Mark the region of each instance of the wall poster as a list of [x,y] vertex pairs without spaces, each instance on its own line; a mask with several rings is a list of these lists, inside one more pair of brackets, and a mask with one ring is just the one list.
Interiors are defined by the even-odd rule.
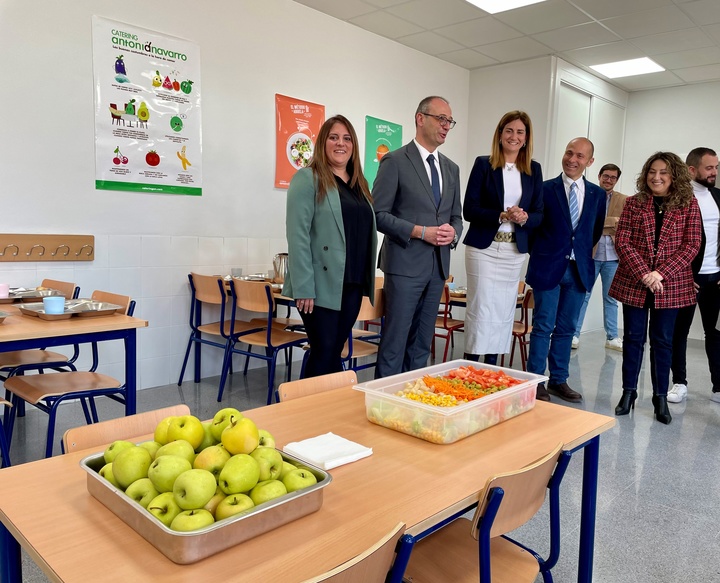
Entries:
[[383,155],[402,146],[402,126],[394,123],[369,116],[366,116],[365,121],[366,129],[364,168],[364,174],[371,189],[376,177],[380,161]]
[[198,44],[93,15],[93,46],[95,125],[96,189],[146,192],[200,196],[202,192],[202,167],[200,53]]
[[297,170],[305,167],[310,163],[318,133],[325,120],[325,106],[278,94],[276,94],[276,160],[275,187],[288,189],[291,179]]

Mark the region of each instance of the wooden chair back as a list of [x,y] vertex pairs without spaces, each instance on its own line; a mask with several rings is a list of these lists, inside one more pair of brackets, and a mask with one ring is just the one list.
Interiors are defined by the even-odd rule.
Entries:
[[375,304],[373,305],[368,297],[364,295],[357,318],[358,322],[372,321],[377,320],[383,316],[385,307],[384,304],[384,290],[381,288],[375,288]]
[[404,523],[399,523],[377,543],[356,557],[321,575],[305,581],[304,583],[384,583],[394,560],[396,544],[406,529]]
[[330,374],[287,382],[280,384],[278,389],[281,402],[290,400],[326,391],[357,384],[357,377],[355,371],[350,370]]
[[275,302],[270,283],[266,282],[239,280],[234,280],[230,283],[234,286],[237,307],[247,311],[266,314],[275,310]]
[[217,305],[222,305],[226,303],[227,297],[224,293],[224,282],[222,278],[218,276],[213,276],[203,275],[191,272],[190,277],[196,300],[205,303]]
[[128,315],[130,309],[131,301],[130,296],[127,296],[99,290],[95,290],[90,298],[95,301],[119,305],[123,307],[123,314]]
[[521,313],[520,320],[515,323],[521,324],[521,327],[514,327],[513,334],[516,335],[524,336],[528,334],[532,328],[532,319],[530,316],[535,307],[534,300],[534,296],[532,288],[527,288],[525,291],[521,306]]
[[473,537],[478,538],[478,526],[485,512],[490,492],[496,488],[502,488],[504,495],[490,531],[491,538],[504,534],[518,528],[530,520],[538,511],[543,504],[551,477],[563,448],[563,444],[558,444],[551,452],[520,470],[496,475],[489,478],[481,494],[476,512],[472,524]]
[[173,406],[164,408],[69,429],[63,435],[63,448],[65,453],[107,445],[117,440],[133,439],[143,435],[153,433],[158,423],[168,416],[190,415],[190,409],[185,403]]
[[63,296],[67,299],[69,299],[77,297],[75,292],[76,292],[77,287],[75,283],[66,282],[57,280],[45,279],[41,281],[41,286],[45,288],[54,289],[61,292]]

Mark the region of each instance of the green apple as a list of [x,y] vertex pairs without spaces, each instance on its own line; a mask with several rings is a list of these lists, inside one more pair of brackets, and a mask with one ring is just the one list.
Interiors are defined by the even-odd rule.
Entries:
[[272,500],[281,496],[287,494],[287,490],[283,482],[276,480],[268,480],[260,482],[250,490],[249,495],[255,505]]
[[124,493],[137,502],[146,509],[150,502],[158,496],[159,494],[152,481],[148,478],[142,478],[129,485]]
[[167,435],[168,443],[178,440],[184,440],[188,442],[192,445],[193,450],[197,449],[203,441],[205,434],[201,421],[196,417],[192,415],[178,416],[171,420],[168,426]]
[[155,441],[146,441],[138,444],[139,447],[142,447],[148,450],[154,460],[158,450],[161,446],[161,444]]
[[104,452],[104,457],[105,463],[112,463],[117,455],[123,450],[135,446],[135,444],[131,442],[123,440],[118,440],[113,442],[110,446],[108,446]]
[[317,483],[317,480],[314,474],[308,470],[304,469],[297,469],[292,471],[285,476],[282,481],[286,488],[288,493],[311,486]]
[[114,487],[121,488],[120,484],[118,483],[113,474],[112,469],[112,463],[107,463],[99,470],[98,474],[111,483]]
[[123,450],[113,460],[112,472],[119,485],[124,489],[138,479],[146,477],[149,467],[152,462],[152,458],[149,452],[145,449],[138,446],[134,446]]
[[198,453],[193,463],[193,467],[197,469],[204,469],[209,471],[218,479],[221,471],[225,464],[231,457],[230,453],[221,445],[212,445]]
[[209,471],[201,469],[190,469],[179,475],[175,480],[173,487],[173,493],[178,504],[183,510],[199,509],[204,507],[214,495],[216,491],[217,485],[215,478]]
[[204,432],[204,436],[203,440],[200,445],[196,448],[196,452],[198,453],[211,446],[218,443],[213,436],[211,431],[212,421],[203,421],[202,424]]
[[148,470],[148,477],[152,482],[159,493],[172,491],[174,482],[179,475],[193,467],[187,459],[177,456],[169,455],[165,455],[157,458],[153,461]]
[[158,449],[155,455],[155,459],[167,455],[173,455],[187,459],[192,464],[196,456],[194,449],[190,443],[184,440],[176,440],[178,441],[173,441],[162,446]]
[[217,507],[215,514],[216,521],[230,517],[254,507],[254,503],[250,497],[245,494],[239,493],[235,494],[229,495],[222,500]]
[[172,492],[166,492],[159,495],[148,504],[147,510],[152,514],[166,526],[169,528],[173,520],[182,510],[177,503]]
[[274,448],[266,447],[258,447],[249,454],[258,462],[260,470],[259,480],[261,481],[278,479],[282,473],[283,465],[283,459],[281,453]]
[[222,500],[227,496],[225,494],[218,486],[215,493],[213,496],[203,508],[204,508],[210,512],[215,516],[215,512],[217,507]]
[[215,522],[213,515],[209,511],[202,509],[198,509],[186,510],[177,515],[173,520],[170,526],[171,529],[180,532],[188,532],[198,530],[207,527]]
[[218,484],[224,493],[231,494],[246,492],[253,488],[259,480],[260,470],[258,462],[248,454],[238,454],[230,458],[225,464],[219,475]]
[[277,479],[283,480],[286,475],[291,471],[298,469],[295,465],[291,463],[284,460],[283,461],[283,468],[281,472],[280,477]]
[[169,425],[172,420],[175,416],[168,416],[159,422],[155,429],[154,436],[154,441],[156,441],[162,445],[168,444],[168,439],[167,434]]
[[239,419],[243,417],[242,413],[238,410],[234,408],[223,408],[214,415],[211,425],[211,432],[217,443],[221,441],[221,436],[223,431],[232,420]]
[[226,449],[232,454],[248,454],[254,450],[259,444],[259,434],[256,424],[249,419],[245,417],[231,421],[223,431],[221,436],[221,440]]
[[259,436],[259,442],[258,447],[266,447],[275,448],[276,443],[274,438],[268,431],[261,429],[258,430]]

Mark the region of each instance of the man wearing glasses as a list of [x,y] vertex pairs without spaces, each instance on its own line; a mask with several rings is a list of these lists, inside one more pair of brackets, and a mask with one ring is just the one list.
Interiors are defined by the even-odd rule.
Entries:
[[[598,173],[599,185],[606,191],[606,215],[602,237],[593,250],[593,256],[595,267],[595,280],[600,275],[602,283],[603,309],[604,328],[606,335],[605,348],[622,352],[622,340],[618,333],[618,301],[608,295],[609,289],[618,266],[618,259],[614,245],[617,224],[626,200],[628,196],[614,190],[621,173],[620,168],[614,164],[605,164]],[[572,349],[577,349],[579,345],[579,338],[588,304],[592,293],[591,288],[586,294],[579,316],[572,342]]]
[[384,272],[385,318],[376,367],[376,379],[427,366],[437,313],[445,282],[450,274],[450,249],[455,247],[462,231],[459,167],[437,150],[455,124],[449,102],[442,97],[431,96],[420,101],[415,114],[416,137],[410,143],[382,157],[372,191],[378,231],[385,235],[379,257],[379,267]]

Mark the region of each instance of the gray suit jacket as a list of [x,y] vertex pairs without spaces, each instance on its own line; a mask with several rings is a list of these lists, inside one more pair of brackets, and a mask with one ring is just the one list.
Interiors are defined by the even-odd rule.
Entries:
[[441,153],[437,152],[442,176],[443,189],[440,207],[436,208],[430,182],[422,159],[414,141],[383,156],[372,190],[378,231],[385,235],[379,258],[379,267],[384,273],[413,277],[432,270],[433,254],[438,256],[443,278],[450,276],[450,246],[437,247],[417,239],[409,239],[414,225],[435,226],[447,223],[454,227],[459,241],[462,230],[462,215],[459,172],[458,166]]

